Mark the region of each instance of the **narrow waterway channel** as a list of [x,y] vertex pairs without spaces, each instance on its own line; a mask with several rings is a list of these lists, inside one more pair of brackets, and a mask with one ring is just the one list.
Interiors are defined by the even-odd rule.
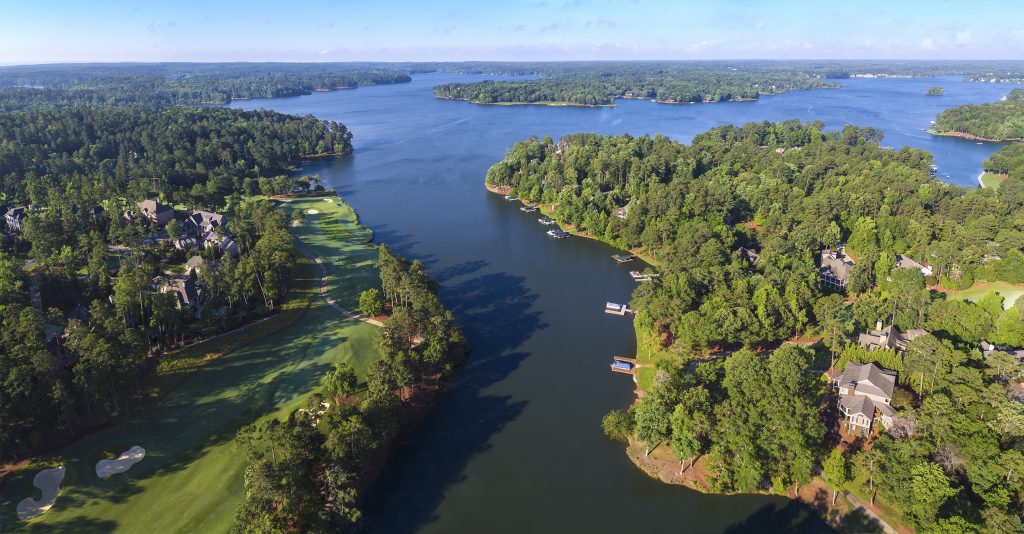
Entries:
[[[574,132],[664,134],[683,142],[716,124],[796,118],[823,121],[832,129],[847,124],[874,126],[886,132],[885,146],[909,145],[934,151],[940,175],[955,183],[973,186],[983,159],[997,147],[928,135],[924,130],[938,111],[961,103],[995,101],[1013,87],[951,80],[847,80],[843,89],[791,93],[744,103],[670,106],[641,101],[620,101],[616,108],[485,106],[434,99],[430,89],[436,84],[482,77],[430,74],[415,76],[412,83],[271,100],[240,101],[231,106],[246,109],[265,108],[344,122],[354,133],[355,156],[311,162],[302,172],[321,176],[360,213],[361,222],[400,253],[423,260],[442,287],[442,297],[457,315],[474,349],[471,359],[454,386],[389,464],[366,502],[369,527],[378,532],[609,532],[632,528],[685,532],[827,531],[827,527],[804,507],[779,497],[706,495],[653,481],[632,465],[620,446],[601,435],[600,420],[605,413],[633,402],[633,386],[628,377],[608,371],[611,355],[632,355],[636,345],[629,319],[602,313],[605,301],[626,301],[636,284],[626,274],[638,264],[617,265],[610,257],[616,250],[600,243],[576,237],[553,241],[536,218],[483,188],[484,172],[516,141],[534,135],[555,137]],[[946,97],[923,96],[930,85],[944,85]]]

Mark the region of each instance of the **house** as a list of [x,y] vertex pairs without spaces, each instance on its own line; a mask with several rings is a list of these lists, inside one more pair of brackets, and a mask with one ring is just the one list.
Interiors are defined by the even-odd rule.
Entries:
[[138,204],[141,214],[148,219],[159,226],[167,224],[174,217],[174,209],[170,206],[163,204],[156,200],[147,199]]
[[629,204],[624,205],[624,206],[617,208],[615,212],[615,216],[620,219],[624,220],[627,218],[629,210]]
[[758,263],[760,259],[759,253],[757,251],[743,247],[740,247],[738,250],[743,258],[745,258],[749,263],[752,266]]
[[182,227],[185,232],[198,235],[206,234],[225,224],[224,215],[219,213],[202,211],[195,211],[189,217],[184,220]]
[[13,207],[7,210],[4,216],[8,230],[12,232],[21,232],[23,229],[23,224],[28,214],[27,208],[23,206]]
[[876,329],[859,335],[858,338],[858,344],[870,350],[889,349],[901,351],[905,350],[912,339],[928,334],[928,332],[921,329],[912,329],[902,333],[893,325],[883,328],[881,320],[876,323]]
[[200,270],[205,266],[205,260],[201,256],[197,255],[193,255],[185,264],[185,273],[189,275],[193,274],[198,275]]
[[863,364],[850,362],[842,373],[833,377],[833,384],[839,395],[838,407],[852,428],[862,430],[866,433],[870,432],[877,417],[885,427],[891,425],[896,412],[890,405],[896,382],[896,373],[881,368],[872,363]]
[[159,292],[164,293],[171,293],[175,295],[176,299],[176,307],[179,309],[192,309],[198,313],[200,306],[200,297],[194,276],[178,275],[165,278],[163,277],[158,277],[154,279],[154,284]]
[[1009,347],[995,345],[986,341],[982,341],[979,346],[982,352],[983,359],[987,360],[993,352],[1003,352],[1012,356],[1017,359],[1020,364],[1024,365],[1024,350],[1011,348]]
[[931,266],[925,266],[903,255],[897,254],[896,257],[896,267],[902,269],[916,269],[920,271],[923,276],[932,276],[933,270]]
[[835,250],[829,249],[822,250],[821,255],[821,260],[820,275],[822,284],[828,287],[841,290],[846,288],[855,263],[850,257],[845,254],[845,247],[841,246]]
[[238,248],[236,243],[228,236],[215,233],[211,231],[202,237],[201,241],[205,247],[218,247],[224,254],[238,255]]

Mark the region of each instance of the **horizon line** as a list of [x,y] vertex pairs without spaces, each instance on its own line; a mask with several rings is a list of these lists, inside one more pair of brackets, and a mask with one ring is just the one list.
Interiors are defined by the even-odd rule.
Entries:
[[380,60],[362,59],[340,60],[293,60],[289,61],[273,60],[135,60],[113,61],[96,60],[74,61],[65,60],[30,62],[0,62],[0,68],[5,67],[55,66],[68,65],[82,66],[87,65],[150,65],[173,64],[355,64],[359,63],[392,65],[415,64],[446,64],[469,63],[513,64],[517,63],[530,64],[587,63],[695,63],[699,62],[714,63],[739,62],[827,62],[842,63],[865,62],[902,62],[925,63],[933,62],[966,63],[1024,63],[1024,59],[1001,59],[981,58],[965,59],[943,58],[854,58],[839,59],[821,58],[752,58],[680,59],[577,59],[543,60],[517,59],[505,60],[483,59],[415,60]]

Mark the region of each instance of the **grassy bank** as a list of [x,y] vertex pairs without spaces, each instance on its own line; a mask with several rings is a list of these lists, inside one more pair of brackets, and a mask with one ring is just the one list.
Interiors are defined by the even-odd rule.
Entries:
[[[235,511],[242,499],[243,458],[232,440],[240,427],[263,418],[283,416],[303,405],[308,396],[320,387],[323,374],[334,362],[347,361],[362,375],[377,356],[373,341],[377,327],[344,317],[319,298],[319,273],[312,264],[302,261],[293,286],[292,302],[306,303],[290,325],[265,335],[223,337],[180,357],[198,364],[148,412],[90,435],[12,475],[0,499],[0,523],[4,530],[90,532],[227,532]],[[309,246],[327,247],[335,238],[334,246],[348,252],[331,255],[317,251],[330,265],[335,290],[354,293],[369,287],[377,275],[371,261],[377,252],[367,244],[369,232],[359,227],[353,211],[340,205],[324,210],[326,217],[309,217],[294,233]],[[37,495],[30,482],[40,464],[62,462],[68,469],[61,494],[52,509],[28,523],[15,519],[15,505],[24,497]],[[143,446],[148,455],[126,473],[102,481],[93,473],[96,461],[122,452],[133,445]],[[301,200],[328,205],[322,198]]]
[[979,177],[979,183],[981,187],[986,188],[998,189],[1003,182],[1007,179],[1007,175],[1003,174],[997,174],[988,172],[984,172]]

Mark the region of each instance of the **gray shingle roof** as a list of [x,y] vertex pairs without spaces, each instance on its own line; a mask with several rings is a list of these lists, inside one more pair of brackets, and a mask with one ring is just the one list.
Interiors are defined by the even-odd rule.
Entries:
[[864,364],[849,362],[844,371],[837,379],[840,386],[849,387],[859,394],[853,396],[871,395],[880,396],[891,399],[895,386],[896,374],[882,369],[871,363]]

